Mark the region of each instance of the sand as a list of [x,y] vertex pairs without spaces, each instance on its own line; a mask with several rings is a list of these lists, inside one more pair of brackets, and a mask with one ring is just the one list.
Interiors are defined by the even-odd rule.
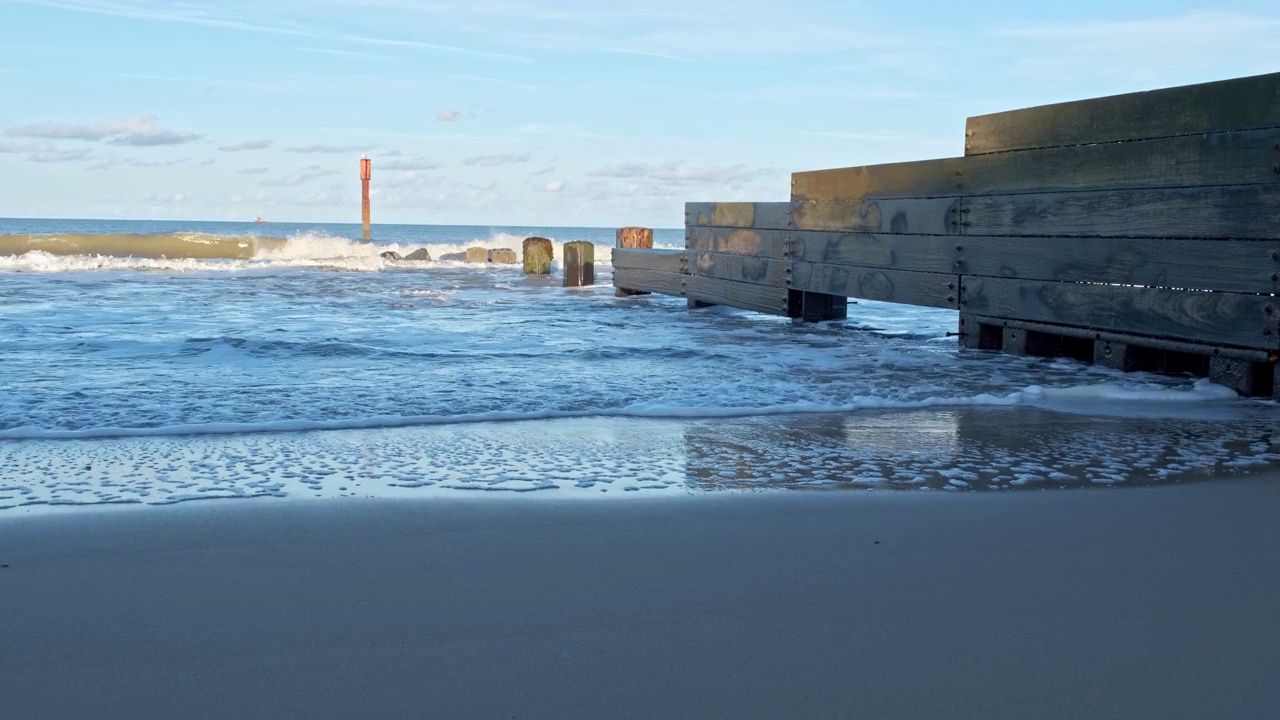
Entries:
[[0,717],[515,717],[1039,717],[1274,717],[1280,709],[1280,475],[1140,488],[989,493],[771,492],[580,502],[478,497],[440,500],[220,501],[165,508],[0,518],[0,640]]

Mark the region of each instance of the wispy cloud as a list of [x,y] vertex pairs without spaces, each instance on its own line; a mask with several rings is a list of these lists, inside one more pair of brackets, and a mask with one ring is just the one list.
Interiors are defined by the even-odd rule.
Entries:
[[46,149],[34,152],[26,157],[27,161],[38,163],[53,163],[78,162],[90,159],[93,155],[92,151],[87,149],[65,150]]
[[778,170],[771,168],[758,168],[740,164],[724,166],[712,165],[698,165],[677,161],[659,163],[632,162],[607,165],[590,170],[587,174],[592,177],[647,180],[670,185],[714,184],[737,185],[776,175]]
[[463,116],[461,111],[452,108],[440,110],[437,114],[437,121],[442,122],[457,122],[461,120]]
[[275,180],[263,181],[262,185],[271,186],[293,187],[304,184],[319,178],[336,175],[336,171],[330,170],[317,165],[312,165],[300,169]]
[[394,47],[518,62],[532,62],[525,56],[477,48],[448,45],[395,37],[327,32],[265,21],[256,22],[239,19],[229,13],[243,13],[243,9],[218,3],[193,0],[175,6],[147,0],[10,0],[13,2],[79,12],[157,22],[188,24],[227,30],[321,41]]
[[493,167],[510,164],[518,164],[528,162],[532,159],[529,154],[518,154],[509,153],[501,154],[473,156],[463,160],[463,164],[468,166]]
[[373,150],[375,146],[367,146],[349,145],[343,146],[317,144],[302,146],[285,148],[285,152],[300,154],[339,154],[361,152],[367,152]]
[[546,183],[539,188],[541,191],[549,193],[558,193],[564,190],[566,186],[565,180],[554,180]]
[[269,148],[273,145],[273,141],[265,139],[247,141],[218,147],[219,151],[228,152],[236,152],[262,150]]
[[431,170],[439,168],[441,163],[431,160],[421,156],[379,162],[375,165],[375,169],[393,170],[402,171],[412,171]]
[[7,136],[56,140],[75,140],[93,142],[104,142],[112,145],[141,147],[175,145],[193,142],[202,138],[202,134],[177,132],[160,127],[158,117],[153,114],[134,118],[81,124],[46,121],[12,127],[5,132]]
[[260,175],[265,174],[271,170],[267,167],[264,166],[260,167],[254,167],[241,169],[237,171],[237,174],[248,175]]

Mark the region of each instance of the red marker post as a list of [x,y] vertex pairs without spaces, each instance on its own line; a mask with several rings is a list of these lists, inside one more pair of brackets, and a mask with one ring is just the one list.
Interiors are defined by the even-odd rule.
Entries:
[[363,239],[366,241],[370,240],[371,235],[370,230],[370,192],[371,170],[371,159],[366,158],[362,158],[360,162],[360,175],[362,183],[362,213]]

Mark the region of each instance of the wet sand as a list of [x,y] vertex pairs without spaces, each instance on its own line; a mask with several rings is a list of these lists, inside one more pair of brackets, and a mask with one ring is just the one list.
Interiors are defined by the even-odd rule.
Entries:
[[0,519],[0,650],[0,716],[6,717],[984,717],[1273,717],[1280,708],[1280,474],[1243,479],[1136,488],[989,493],[771,492],[577,502],[512,498],[298,501],[268,499]]

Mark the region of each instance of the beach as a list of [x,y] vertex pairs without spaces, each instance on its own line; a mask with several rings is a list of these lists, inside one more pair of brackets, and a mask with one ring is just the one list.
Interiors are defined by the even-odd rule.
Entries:
[[1246,478],[1137,488],[995,493],[855,492],[742,492],[587,503],[455,495],[449,499],[207,502],[168,508],[4,518],[0,557],[0,697],[6,718],[73,716],[335,717],[376,716],[469,717],[1269,717],[1280,703],[1280,537],[1274,521],[1280,477],[1269,473]]
[[[959,348],[955,311],[858,301],[843,322],[802,323],[720,307],[689,311],[681,298],[615,296],[603,252],[594,287],[568,289],[495,263],[387,260],[380,253],[513,246],[523,233],[607,241],[605,229],[402,226],[381,245],[353,242],[346,227],[295,228],[245,257],[138,258],[27,252],[0,266],[0,553],[0,717],[888,717],[1270,717],[1280,704],[1280,543],[1271,518],[1280,496],[1280,430],[1273,401],[1247,398],[1191,375],[1161,375]],[[173,247],[237,245],[251,229],[228,223],[175,228],[145,222],[23,221],[0,229],[79,244],[104,235]]]

